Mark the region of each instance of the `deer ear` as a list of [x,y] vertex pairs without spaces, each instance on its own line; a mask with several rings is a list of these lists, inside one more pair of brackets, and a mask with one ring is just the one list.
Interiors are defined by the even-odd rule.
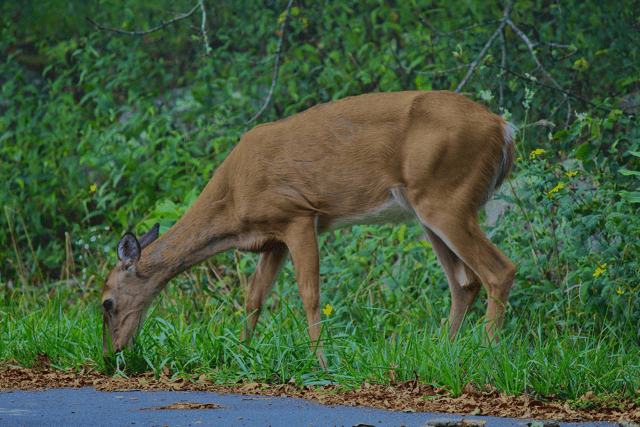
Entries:
[[143,249],[149,245],[157,239],[159,235],[159,223],[155,223],[152,228],[139,239],[139,243],[142,249]]
[[124,268],[127,269],[137,263],[140,257],[141,249],[140,244],[136,238],[132,233],[128,232],[122,237],[119,243],[117,250],[118,258],[122,263]]

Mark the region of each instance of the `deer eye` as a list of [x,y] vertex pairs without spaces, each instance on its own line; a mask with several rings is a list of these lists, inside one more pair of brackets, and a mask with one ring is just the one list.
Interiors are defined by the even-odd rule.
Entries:
[[111,312],[113,309],[113,304],[114,306],[113,300],[109,299],[106,299],[102,304],[103,309],[107,312]]

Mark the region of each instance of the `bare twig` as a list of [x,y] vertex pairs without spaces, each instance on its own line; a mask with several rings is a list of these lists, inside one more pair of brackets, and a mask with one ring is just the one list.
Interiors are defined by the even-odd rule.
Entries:
[[[468,64],[442,71],[428,72],[421,72],[410,70],[398,61],[400,65],[405,71],[409,71],[425,75],[432,75],[444,72],[456,71],[466,67],[468,69],[466,74],[455,90],[455,92],[460,92],[480,63],[497,36],[500,35],[501,39],[502,62],[500,75],[503,76],[505,71],[507,71],[522,78],[506,68],[507,54],[505,41],[502,32],[505,26],[509,25],[519,38],[523,40],[529,51],[537,67],[553,86],[545,85],[539,82],[535,81],[536,84],[546,86],[563,93],[565,97],[570,96],[574,97],[595,106],[593,103],[569,92],[565,91],[547,71],[538,58],[534,50],[536,44],[532,43],[529,39],[509,18],[513,4],[513,0],[510,0],[503,13],[502,19],[485,22],[442,34],[439,34],[436,28],[418,13],[414,13],[426,27],[427,26],[436,32],[437,37],[450,35],[469,30],[481,26],[500,22],[499,26],[492,34],[474,61]],[[576,51],[575,47],[567,45],[563,45],[551,43],[544,43],[552,47],[567,49],[572,49],[572,54]],[[499,89],[500,93],[499,102],[501,106],[504,99],[502,80],[501,80]],[[526,79],[533,82],[535,79]]]
[[[442,74],[450,72],[452,72],[471,67],[473,65],[471,64],[465,64],[460,66],[444,70],[428,71],[430,72],[412,71],[416,73],[416,74],[427,75],[435,75]],[[407,70],[408,70],[408,68],[403,66],[401,66]]]
[[504,104],[504,91],[503,76],[505,72],[504,68],[506,68],[507,57],[506,42],[503,32],[501,30],[500,34],[501,50],[502,55],[501,56],[501,64],[503,68],[500,73],[499,84],[499,105],[501,108]]
[[261,116],[266,109],[270,101],[274,91],[278,75],[279,63],[285,27],[291,6],[292,6],[293,0],[289,0],[280,28],[280,33],[277,47],[275,55],[275,62],[273,75],[271,87],[267,97],[262,107],[249,121],[245,123],[245,128],[244,132],[246,132],[251,124]]
[[463,79],[455,90],[456,93],[459,93],[462,89],[471,75],[474,71],[484,55],[495,39],[502,31],[506,24],[513,5],[513,0],[510,0],[507,5],[503,13],[503,17],[500,21],[500,25],[494,32],[489,39],[481,51],[478,55],[475,61],[471,63],[471,66]]
[[501,21],[499,20],[494,20],[488,21],[481,23],[472,25],[461,29],[455,30],[445,33],[440,33],[436,27],[432,24],[425,18],[417,12],[413,12],[414,16],[415,16],[421,21],[423,25],[427,26],[433,30],[436,34],[436,38],[443,37],[455,34],[464,32],[478,27],[490,25]]
[[145,31],[126,31],[114,28],[103,26],[98,24],[88,17],[86,18],[92,25],[101,30],[106,30],[114,32],[121,34],[129,35],[138,36],[146,35],[157,31],[175,22],[186,18],[192,15],[198,8],[202,6],[202,0],[199,1],[201,2],[197,4],[188,13],[181,15],[166,22],[162,23],[158,26],[152,29]]
[[[575,98],[596,108],[605,111],[610,112],[610,109],[600,106],[578,95],[576,95],[561,88],[558,88],[541,82],[534,78],[521,75],[507,68],[504,68],[505,71],[519,78],[543,87],[557,91],[563,93],[567,97]],[[503,68],[500,66],[494,65],[494,67]]]
[[201,10],[202,14],[201,30],[204,42],[205,48],[205,55],[210,55],[211,53],[211,46],[210,48],[206,27],[206,19],[207,19],[205,6],[204,5],[203,0],[199,0],[199,6]]
[[436,33],[436,37],[438,37],[439,32],[437,28],[433,25],[421,15],[419,13],[415,12],[414,13],[414,14],[422,23],[430,28]]
[[[469,77],[477,66],[482,57],[497,35],[500,34],[505,25],[506,16],[510,13],[513,1],[510,1],[504,13],[504,18],[500,20],[494,20],[474,25],[446,33],[440,34],[435,26],[434,26],[426,19],[418,13],[413,14],[426,26],[427,26],[436,33],[436,38],[442,36],[446,36],[467,31],[474,28],[499,22],[501,23],[499,27],[492,35],[487,43],[474,62],[451,68],[444,70],[426,71],[417,71],[405,66],[394,52],[392,52],[400,67],[389,67],[395,69],[402,68],[405,72],[414,73],[421,75],[436,75],[458,71],[462,69],[468,68],[467,74],[456,90],[459,93]],[[432,48],[433,50],[433,43],[431,43]]]
[[466,64],[448,69],[444,70],[426,71],[428,72],[422,71],[417,71],[411,68],[404,65],[400,59],[395,51],[391,48],[391,52],[395,59],[398,64],[398,67],[390,66],[386,67],[396,70],[401,69],[405,71],[405,72],[409,74],[413,73],[421,75],[437,75],[460,70],[471,66],[471,64]]
[[576,51],[578,50],[575,46],[571,45],[565,45],[549,42],[545,42],[543,43],[551,47],[553,47],[567,49],[572,49],[572,53],[578,52]]
[[459,93],[464,86],[471,75],[474,71],[484,55],[495,39],[505,26],[504,20],[489,39],[477,57],[476,60],[471,63],[469,69],[467,73],[463,79],[459,84],[455,90],[456,93]]
[[[567,100],[567,115],[564,128],[569,130],[569,125],[571,117],[571,101],[566,93],[563,98]],[[575,70],[571,78],[570,82],[569,87],[566,92],[570,92],[578,72],[579,71]]]
[[489,21],[473,25],[460,29],[448,32],[447,33],[437,34],[438,37],[442,37],[451,35],[464,32],[478,27],[494,24],[499,22],[502,20],[492,20],[490,21]]
[[531,42],[528,38],[508,17],[505,21],[519,37],[523,40],[527,47],[536,64],[540,69],[544,75],[548,80],[552,82],[556,89],[561,90],[561,86],[550,76],[546,70],[539,61],[536,55],[533,51],[534,47]]
[[549,122],[560,109],[565,102],[567,102],[568,98],[568,97],[565,96],[561,102],[556,106],[548,118]]
[[[466,74],[455,90],[455,92],[459,93],[482,61],[484,56],[489,48],[494,42],[496,37],[500,35],[502,59],[501,57],[499,92],[499,104],[502,105],[504,101],[504,86],[502,80],[503,75],[507,71],[522,78],[506,68],[507,58],[507,48],[503,33],[504,27],[508,24],[520,39],[525,43],[537,67],[553,86],[548,86],[536,81],[534,83],[562,92],[565,98],[571,96],[595,106],[593,103],[562,89],[562,88],[551,76],[540,62],[534,50],[537,43],[532,43],[529,39],[509,18],[513,5],[514,0],[510,0],[507,4],[503,12],[503,17],[499,20],[493,20],[456,30],[446,33],[440,34],[435,26],[434,26],[425,18],[418,13],[413,13],[423,24],[435,32],[436,38],[442,36],[446,36],[470,30],[481,26],[493,24],[499,22],[500,24],[487,41],[473,62],[460,66],[441,71],[437,70],[428,72],[415,71],[403,65],[397,56],[395,57],[400,67],[390,67],[393,68],[402,68],[405,72],[427,75],[436,75],[443,73],[457,71],[464,68],[468,68]],[[569,55],[574,53],[578,50],[572,46],[545,42],[546,45],[557,48],[568,49],[572,49]],[[526,79],[533,82],[535,79]]]

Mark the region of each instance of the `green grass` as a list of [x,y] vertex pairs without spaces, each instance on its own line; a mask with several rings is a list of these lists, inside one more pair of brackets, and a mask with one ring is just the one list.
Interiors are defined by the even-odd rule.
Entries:
[[[243,297],[240,289],[223,295],[204,291],[207,280],[204,270],[183,276],[170,285],[149,315],[137,344],[116,359],[115,374],[126,375],[150,371],[160,374],[165,366],[177,377],[195,378],[204,374],[216,382],[228,384],[242,378],[275,384],[287,382],[293,377],[297,385],[318,385],[336,381],[348,387],[355,387],[365,382],[386,384],[415,378],[414,370],[422,381],[447,389],[454,396],[460,395],[467,382],[481,389],[489,385],[509,394],[527,394],[542,398],[553,396],[574,401],[587,392],[636,398],[640,384],[640,349],[637,338],[614,326],[600,330],[560,331],[551,322],[534,324],[512,312],[499,343],[486,346],[481,317],[473,313],[455,342],[448,341],[446,329],[440,326],[440,318],[447,313],[443,304],[434,315],[417,314],[423,301],[398,300],[392,305],[370,300],[366,286],[348,286],[343,305],[323,317],[323,333],[328,370],[320,369],[310,351],[305,318],[291,280],[278,285],[259,324],[257,335],[246,346],[237,340],[246,315],[237,313],[237,303]],[[81,294],[77,287],[58,282],[50,291],[44,289],[6,293],[0,308],[0,360],[31,367],[37,354],[46,352],[56,368],[92,366],[102,371],[114,373],[104,362],[101,353],[101,320],[98,288]],[[434,289],[422,289],[422,298],[433,297]]]

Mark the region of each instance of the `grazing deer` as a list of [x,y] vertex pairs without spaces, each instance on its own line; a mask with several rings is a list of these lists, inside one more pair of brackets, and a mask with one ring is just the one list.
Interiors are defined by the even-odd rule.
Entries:
[[455,335],[466,312],[484,283],[488,296],[486,335],[492,340],[502,322],[516,266],[485,237],[477,222],[478,211],[507,176],[514,162],[513,126],[481,105],[453,92],[443,91],[412,91],[368,94],[322,104],[277,122],[259,125],[245,134],[214,174],[199,197],[176,224],[158,239],[158,224],[140,239],[127,232],[117,246],[118,262],[105,279],[102,298],[104,351],[121,351],[132,343],[151,301],[173,277],[217,253],[235,248],[260,253],[257,269],[250,282],[246,304],[248,319],[242,338],[249,339],[265,302],[289,252],[291,255],[313,346],[317,345],[320,364],[326,365],[321,354],[318,233],[356,224],[386,223],[417,219],[423,227],[444,270],[450,286],[452,303],[449,321],[451,338]]

